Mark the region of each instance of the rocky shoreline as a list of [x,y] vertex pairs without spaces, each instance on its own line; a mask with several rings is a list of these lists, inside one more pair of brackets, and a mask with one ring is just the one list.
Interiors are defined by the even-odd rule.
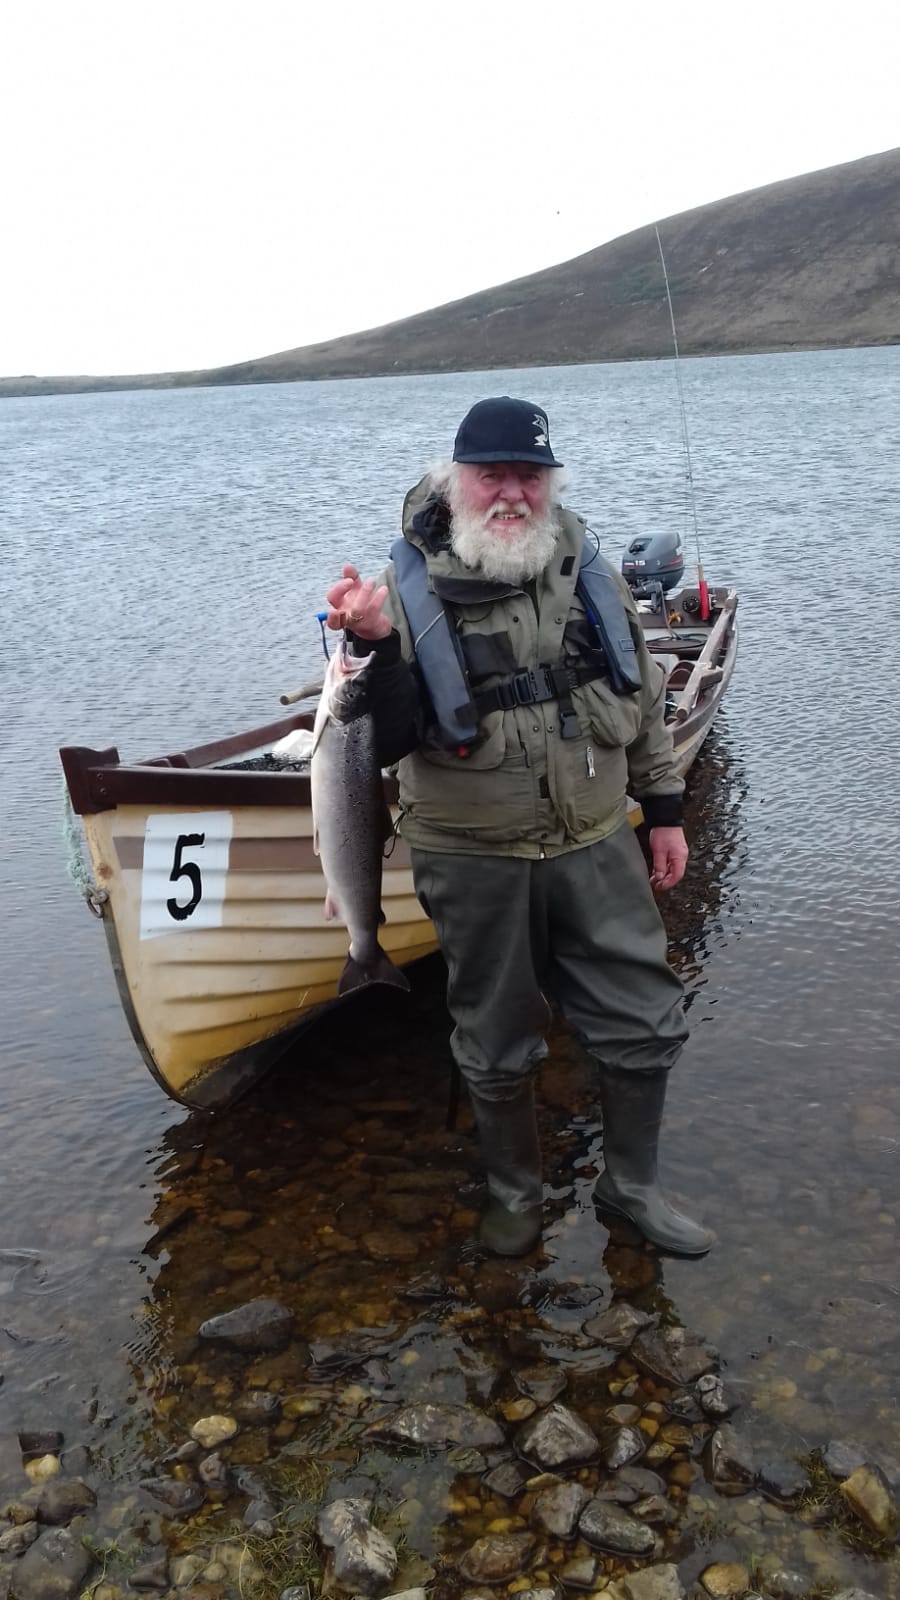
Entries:
[[[124,1600],[133,1593],[156,1593],[177,1600],[316,1600],[317,1596],[458,1600],[570,1600],[601,1594],[608,1600],[797,1600],[804,1596],[864,1600],[858,1569],[878,1574],[878,1593],[900,1594],[897,1554],[899,1467],[838,1440],[805,1459],[759,1455],[711,1345],[617,1293],[608,1308],[575,1323],[558,1360],[547,1360],[527,1311],[514,1316],[513,1363],[506,1372],[483,1348],[469,1362],[464,1399],[442,1398],[446,1383],[414,1380],[421,1360],[409,1328],[365,1327],[305,1343],[289,1306],[262,1296],[207,1319],[198,1327],[185,1390],[157,1409],[168,1439],[149,1474],[124,1490],[103,1480],[90,1449],[51,1429],[21,1431],[18,1440],[27,1487],[0,1507],[0,1578],[9,1600]],[[409,1281],[405,1298],[452,1322],[479,1321],[463,1285],[425,1274]],[[619,1253],[633,1283],[647,1277],[648,1254],[626,1249]],[[572,1285],[567,1292],[576,1319],[593,1298]],[[199,1396],[212,1403],[190,1418]]]

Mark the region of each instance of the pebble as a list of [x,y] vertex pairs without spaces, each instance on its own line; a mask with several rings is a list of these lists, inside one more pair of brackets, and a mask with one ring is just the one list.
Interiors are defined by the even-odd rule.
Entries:
[[37,1484],[45,1482],[60,1472],[61,1468],[61,1462],[56,1454],[48,1453],[40,1457],[34,1458],[24,1463],[24,1470],[31,1482]]
[[504,1443],[504,1435],[496,1422],[474,1406],[424,1402],[420,1404],[402,1407],[391,1415],[378,1421],[367,1429],[367,1436],[388,1438],[396,1442],[439,1448],[451,1445],[466,1445],[479,1449],[491,1448]]
[[534,1517],[545,1531],[566,1540],[573,1536],[581,1512],[589,1498],[588,1491],[580,1484],[572,1482],[561,1482],[538,1494],[534,1506]]
[[203,1449],[211,1450],[235,1436],[239,1430],[239,1425],[234,1418],[219,1413],[198,1419],[190,1430],[192,1438],[200,1444]]
[[678,1326],[661,1329],[646,1329],[639,1333],[631,1346],[630,1354],[641,1370],[662,1382],[677,1388],[694,1382],[717,1365],[719,1358],[715,1349],[697,1336]]
[[539,1406],[545,1406],[553,1402],[565,1388],[567,1381],[565,1373],[560,1368],[545,1364],[523,1369],[513,1373],[513,1380],[516,1388],[524,1395],[535,1401]]
[[37,1506],[37,1517],[40,1522],[51,1525],[64,1525],[78,1515],[94,1507],[98,1501],[95,1493],[83,1480],[76,1478],[70,1480],[50,1482],[41,1494]]

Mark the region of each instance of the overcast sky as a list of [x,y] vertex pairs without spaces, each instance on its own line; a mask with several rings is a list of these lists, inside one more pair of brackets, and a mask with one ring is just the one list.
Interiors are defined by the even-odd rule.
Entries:
[[824,0],[670,0],[307,0],[8,0],[0,38],[0,134],[3,169],[0,259],[0,374],[149,371],[216,365],[285,349],[392,320],[569,258],[644,223],[751,187],[900,145],[900,5],[871,0],[831,9]]

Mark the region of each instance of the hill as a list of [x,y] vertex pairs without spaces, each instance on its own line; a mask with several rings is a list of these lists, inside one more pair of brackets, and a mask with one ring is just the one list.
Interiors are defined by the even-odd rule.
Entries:
[[[660,223],[682,354],[704,355],[900,343],[900,289],[896,264],[900,256],[900,148],[749,191],[673,216]],[[200,371],[110,378],[0,378],[0,395],[72,392],[101,389],[226,384],[551,365],[670,356],[671,333],[653,225],[632,232],[562,264],[382,327],[232,365]]]

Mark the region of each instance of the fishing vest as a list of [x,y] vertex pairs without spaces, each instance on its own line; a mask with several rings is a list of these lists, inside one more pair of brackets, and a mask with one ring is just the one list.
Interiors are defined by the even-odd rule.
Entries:
[[572,688],[604,675],[615,693],[623,695],[639,691],[643,685],[627,612],[611,572],[596,564],[596,548],[585,540],[575,591],[585,608],[592,636],[605,661],[602,673],[594,667],[565,667],[561,662],[513,672],[485,691],[472,692],[460,643],[441,597],[428,587],[426,555],[415,545],[403,537],[391,549],[399,597],[408,622],[417,663],[432,702],[440,744],[463,755],[477,737],[481,718],[491,711],[557,700],[562,738],[577,738],[580,726],[570,697]]

